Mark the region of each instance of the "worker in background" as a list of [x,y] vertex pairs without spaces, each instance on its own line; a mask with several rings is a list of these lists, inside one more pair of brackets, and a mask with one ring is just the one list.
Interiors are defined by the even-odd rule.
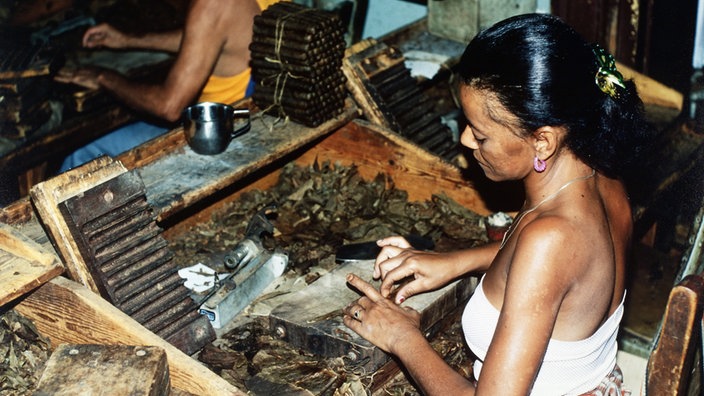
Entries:
[[[176,54],[174,63],[164,81],[158,85],[132,81],[115,71],[95,68],[86,68],[59,71],[56,81],[76,84],[91,89],[104,89],[134,109],[170,122],[179,121],[183,109],[197,102],[231,103],[251,95],[254,85],[251,80],[249,44],[252,40],[254,17],[279,0],[192,0],[189,6],[183,30],[154,33],[137,36],[120,31],[107,24],[101,24],[88,29],[83,37],[83,45],[88,48],[143,49],[170,52]],[[137,122],[118,129],[77,150],[66,158],[60,168],[61,172],[103,155],[115,156],[156,137],[166,132],[168,128],[143,122]]]

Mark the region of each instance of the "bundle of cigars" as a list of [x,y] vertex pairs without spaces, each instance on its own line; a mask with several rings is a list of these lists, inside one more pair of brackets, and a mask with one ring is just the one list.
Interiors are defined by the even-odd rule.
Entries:
[[287,118],[312,128],[342,113],[346,97],[345,78],[341,68],[345,49],[344,28],[340,19],[336,14],[290,2],[282,1],[271,6],[255,18],[253,39],[250,45],[252,74],[256,86],[252,98],[256,105],[266,113],[278,117]]

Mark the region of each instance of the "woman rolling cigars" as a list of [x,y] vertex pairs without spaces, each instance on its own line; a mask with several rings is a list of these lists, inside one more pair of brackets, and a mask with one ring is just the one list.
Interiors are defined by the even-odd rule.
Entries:
[[[648,139],[640,100],[631,81],[624,81],[609,54],[585,41],[557,17],[535,14],[510,17],[479,34],[467,47],[458,66],[462,109],[468,123],[460,142],[470,149],[488,178],[495,181],[520,180],[525,190],[525,202],[503,241],[445,254],[413,250],[403,237],[390,237],[377,242],[383,248],[376,260],[373,276],[382,280],[379,291],[353,274],[347,281],[364,295],[345,309],[344,323],[380,348],[396,356],[425,395],[624,395],[621,372],[616,363],[616,337],[623,312],[626,267],[632,235],[632,219],[628,198],[621,178]],[[478,358],[474,365],[475,382],[466,380],[443,361],[419,331],[419,314],[400,305],[413,295],[438,288],[463,275],[482,273],[479,285],[463,312],[462,323],[467,344]]]

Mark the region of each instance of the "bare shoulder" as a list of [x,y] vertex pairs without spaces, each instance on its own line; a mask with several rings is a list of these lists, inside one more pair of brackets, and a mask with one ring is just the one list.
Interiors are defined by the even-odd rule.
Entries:
[[[552,211],[540,214],[525,225],[518,236],[513,260],[531,266],[530,271],[543,271],[552,272],[558,265],[563,272],[564,270],[562,263],[565,259],[574,259],[580,256],[580,247],[584,238],[585,228],[590,226],[584,222],[589,220],[587,215],[577,212],[573,212],[568,215],[569,210],[563,211]],[[525,257],[532,257],[526,261]],[[514,260],[520,256],[520,260]]]
[[207,48],[217,53],[217,62],[212,73],[222,76],[232,76],[247,68],[249,60],[249,52],[248,47],[251,41],[253,32],[254,17],[260,13],[259,5],[256,0],[194,0],[191,4],[187,18],[185,30],[185,37],[196,47],[195,51],[203,51],[196,48],[200,47]]
[[[260,14],[259,6],[256,0],[191,0],[188,18],[190,23],[195,20],[207,21],[214,24],[223,22],[230,26],[237,25],[245,21],[251,21],[255,15]],[[211,26],[212,29],[218,26]]]

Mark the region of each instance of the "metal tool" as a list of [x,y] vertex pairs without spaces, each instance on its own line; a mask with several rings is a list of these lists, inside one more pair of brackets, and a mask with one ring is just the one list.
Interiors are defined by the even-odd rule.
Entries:
[[235,317],[248,305],[275,279],[283,274],[288,264],[288,255],[279,251],[270,251],[263,247],[261,237],[266,233],[272,234],[274,227],[266,216],[275,206],[271,205],[262,209],[253,216],[245,232],[245,237],[224,259],[225,266],[233,271],[218,282],[218,286],[206,296],[200,306],[199,312],[207,316],[213,327],[217,329],[221,328]]
[[262,243],[262,237],[265,233],[272,234],[274,227],[267,217],[267,213],[271,212],[275,207],[275,205],[270,205],[258,211],[251,219],[245,231],[245,238],[235,246],[224,258],[224,263],[227,268],[234,271],[246,264],[264,250]]
[[[341,246],[336,252],[335,261],[340,264],[350,262],[362,260],[374,260],[382,249],[377,245],[375,241],[370,241],[368,242],[354,243]],[[406,236],[405,237],[414,249],[421,250],[432,250],[434,247],[434,242],[429,238],[417,235],[411,234]]]

